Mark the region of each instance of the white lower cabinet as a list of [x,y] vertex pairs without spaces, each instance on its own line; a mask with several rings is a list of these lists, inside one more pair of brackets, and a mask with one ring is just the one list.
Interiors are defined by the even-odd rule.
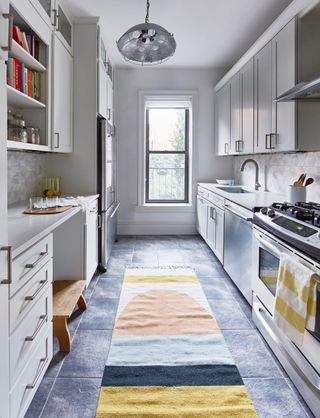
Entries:
[[[50,363],[52,356],[52,279],[53,275],[52,248],[52,235],[50,234],[12,260],[12,283],[9,287],[9,328],[10,333],[9,340],[9,355],[10,409],[9,418],[22,418],[25,414]],[[23,286],[18,285],[19,281],[23,281]]]
[[52,357],[52,324],[50,324],[47,329],[46,333],[42,337],[38,345],[36,346],[16,384],[12,389],[10,395],[10,407],[11,411],[10,418],[22,418],[25,414],[38,388]]
[[88,286],[97,268],[98,262],[98,216],[98,200],[94,200],[96,201],[91,202],[86,210],[85,235],[85,275],[87,286]]
[[222,207],[224,203],[224,199],[213,193],[201,188],[198,188],[197,205],[197,228],[199,233],[203,238],[219,260],[223,263],[224,245],[224,211]]
[[203,198],[199,196],[197,196],[197,229],[200,235],[205,239],[207,238],[207,231],[208,219],[207,214],[208,202]]

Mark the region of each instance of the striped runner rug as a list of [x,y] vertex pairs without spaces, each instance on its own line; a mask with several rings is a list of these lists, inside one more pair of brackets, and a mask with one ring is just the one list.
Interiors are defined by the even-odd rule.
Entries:
[[96,414],[96,418],[115,417],[129,418],[134,417],[150,418],[171,417],[201,418],[218,417],[256,417],[256,413],[237,368],[229,351],[196,275],[191,268],[172,267],[160,268],[130,268],[126,270],[107,363],[105,367]]

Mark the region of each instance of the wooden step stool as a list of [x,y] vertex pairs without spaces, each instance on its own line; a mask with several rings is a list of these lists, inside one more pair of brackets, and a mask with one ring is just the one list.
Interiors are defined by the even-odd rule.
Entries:
[[53,282],[53,335],[57,337],[62,352],[70,352],[71,348],[71,337],[68,328],[67,321],[70,317],[76,305],[82,310],[85,310],[87,306],[86,301],[82,293],[84,291],[86,284],[84,280],[58,280]]

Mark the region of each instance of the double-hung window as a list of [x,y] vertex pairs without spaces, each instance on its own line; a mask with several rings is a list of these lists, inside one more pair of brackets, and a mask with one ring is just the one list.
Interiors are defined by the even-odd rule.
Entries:
[[192,113],[191,101],[172,100],[158,100],[146,101],[145,112],[145,203],[176,204],[189,202],[190,166],[190,139],[191,111]]

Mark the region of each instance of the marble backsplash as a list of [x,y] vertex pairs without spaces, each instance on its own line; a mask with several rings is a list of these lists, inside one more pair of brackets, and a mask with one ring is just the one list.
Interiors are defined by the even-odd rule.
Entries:
[[42,154],[30,153],[24,152],[8,151],[8,204],[12,204],[19,201],[27,199],[32,195],[40,193],[41,187],[41,179],[45,174],[45,166],[46,156]]
[[233,162],[233,174],[237,184],[242,184],[248,188],[253,189],[255,181],[255,168],[253,164],[247,164],[242,174],[240,168],[243,161],[248,158],[252,158],[257,161],[259,168],[259,181],[262,186],[260,190],[264,190],[283,194],[287,196],[288,192],[288,185],[292,184],[298,178],[301,173],[307,173],[307,177],[314,177],[315,183],[307,187],[307,201],[311,201],[320,202],[320,152],[305,152],[307,153],[268,154],[261,154],[246,156],[235,156]]

